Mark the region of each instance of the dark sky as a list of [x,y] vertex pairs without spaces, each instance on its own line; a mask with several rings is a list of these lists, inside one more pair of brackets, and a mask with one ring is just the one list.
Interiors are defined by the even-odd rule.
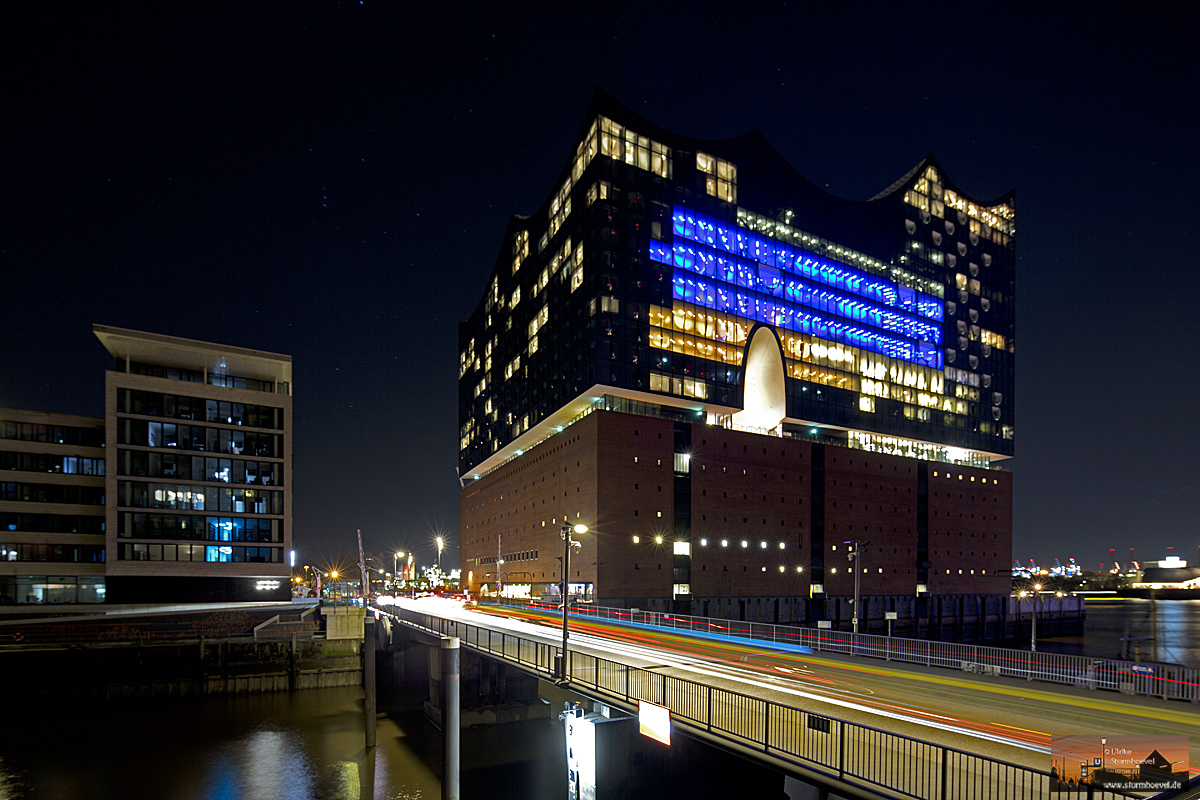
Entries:
[[726,138],[757,127],[804,176],[844,197],[865,200],[932,152],[963,191],[984,200],[1016,188],[1018,220],[1017,425],[1014,555],[1024,560],[1076,557],[1091,568],[1134,545],[1139,558],[1200,554],[1196,411],[1200,393],[1197,232],[1197,71],[1186,26],[1130,8],[1127,16],[992,4],[733,4],[729,6],[592,3],[549,10],[497,4],[484,8],[368,2],[363,3],[9,4],[0,12],[5,202],[0,240],[0,405],[100,415],[107,354],[89,331],[94,322],[287,353],[295,358],[295,544],[309,561],[352,547],[358,527],[369,549],[418,548],[429,560],[438,531],[457,541],[457,326],[474,308],[497,256],[508,215],[535,211],[554,188],[596,85],[664,127],[698,138]]

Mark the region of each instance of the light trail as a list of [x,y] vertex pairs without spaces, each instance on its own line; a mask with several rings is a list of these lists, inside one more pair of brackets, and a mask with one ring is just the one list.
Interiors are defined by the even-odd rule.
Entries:
[[[861,702],[830,695],[806,690],[794,685],[798,679],[772,675],[773,680],[763,680],[763,673],[774,668],[771,664],[758,667],[707,656],[662,649],[662,642],[684,639],[676,635],[662,634],[657,642],[648,636],[630,634],[631,638],[646,640],[644,645],[610,637],[608,629],[602,637],[579,629],[602,630],[597,626],[583,622],[573,627],[571,639],[574,647],[609,655],[615,655],[708,678],[721,678],[744,686],[773,691],[870,715],[1043,754],[1049,753],[1048,734],[1037,734],[1045,743],[1026,740],[1004,731],[997,731],[989,724],[955,718],[889,701]],[[427,610],[438,615],[483,627],[499,628],[549,643],[557,643],[558,639],[546,632],[547,618],[542,616],[520,618],[507,611],[503,615],[468,609],[453,601],[438,600],[435,610],[419,606],[437,598],[424,598],[419,601],[403,601],[398,604],[416,611]],[[704,641],[705,646],[751,653],[758,653],[729,643]],[[855,696],[851,690],[834,687],[833,691]],[[828,680],[805,674],[804,680]],[[795,658],[794,654],[785,652],[780,657]],[[884,676],[889,674],[870,670],[861,670]]]

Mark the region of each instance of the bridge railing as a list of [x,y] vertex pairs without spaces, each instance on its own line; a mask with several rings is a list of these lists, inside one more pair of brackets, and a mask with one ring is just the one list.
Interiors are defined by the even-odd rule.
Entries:
[[[1097,659],[1080,656],[973,645],[732,620],[576,604],[571,607],[572,616],[591,617],[633,624],[687,631],[703,635],[751,640],[837,653],[957,670],[965,672],[1002,676],[1200,703],[1200,670],[1176,665]],[[559,607],[536,601],[507,602],[506,604],[558,611]]]
[[[568,681],[574,688],[604,700],[635,708],[639,700],[668,708],[676,723],[743,747],[856,786],[882,797],[947,800],[1042,800],[1052,795],[1050,773],[824,715],[739,692],[639,668],[586,653],[570,651],[567,668]],[[403,622],[439,635],[458,637],[464,645],[519,664],[551,679],[558,646],[470,624],[404,609],[385,612]],[[1086,787],[1077,796],[1103,800],[1140,797],[1113,790]]]

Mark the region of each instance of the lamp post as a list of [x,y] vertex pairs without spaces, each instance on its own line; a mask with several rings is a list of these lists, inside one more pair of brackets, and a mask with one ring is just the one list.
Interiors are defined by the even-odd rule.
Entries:
[[445,544],[445,540],[441,535],[435,538],[436,543],[438,552],[438,566],[439,574],[441,571],[441,560],[442,552],[444,548]]
[[581,543],[573,539],[571,533],[584,534],[588,529],[587,525],[579,524],[574,526],[564,523],[561,529],[560,534],[564,542],[564,550],[562,580],[562,648],[558,679],[565,681],[567,677],[568,629],[569,595],[569,567],[571,550],[581,548]]
[[393,585],[393,591],[395,591],[399,582],[398,560],[404,557],[404,551],[399,551],[394,553],[393,562]]
[[1038,601],[1042,585],[1039,583],[1033,585],[1033,604],[1031,630],[1031,652],[1036,652],[1037,611]]
[[854,571],[854,595],[852,619],[852,626],[854,635],[858,633],[860,586],[862,547],[869,544],[869,540],[851,540],[843,543],[851,546],[848,556]]

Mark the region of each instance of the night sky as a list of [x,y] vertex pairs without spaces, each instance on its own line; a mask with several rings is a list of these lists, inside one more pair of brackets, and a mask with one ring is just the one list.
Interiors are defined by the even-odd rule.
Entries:
[[697,138],[726,138],[758,128],[802,174],[840,196],[866,200],[932,152],[965,193],[987,201],[1015,187],[1017,202],[1017,364],[1014,555],[1022,560],[1076,557],[1090,569],[1133,546],[1139,559],[1200,555],[1196,407],[1200,394],[1197,231],[1197,73],[1188,28],[1146,9],[1106,17],[1087,11],[901,2],[834,10],[818,4],[691,5],[592,3],[562,9],[368,3],[13,4],[0,11],[5,201],[0,241],[0,406],[101,415],[107,354],[90,330],[100,323],[291,354],[295,363],[295,543],[303,560],[319,563],[352,546],[359,527],[369,550],[416,549],[428,564],[439,532],[457,546],[457,323],[473,311],[495,262],[509,214],[531,214],[553,191],[596,85],[663,127]]

